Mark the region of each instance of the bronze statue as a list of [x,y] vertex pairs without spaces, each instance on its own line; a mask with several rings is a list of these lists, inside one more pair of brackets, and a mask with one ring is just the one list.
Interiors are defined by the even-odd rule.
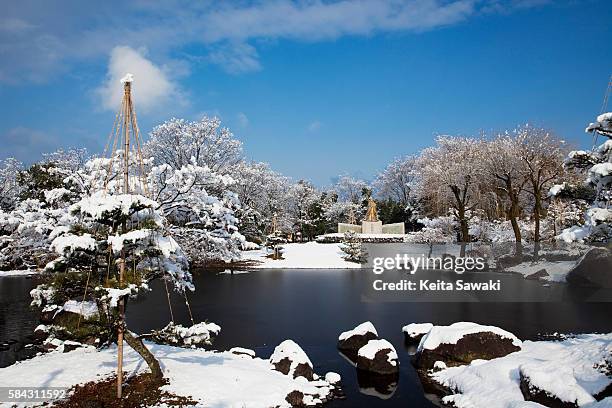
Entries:
[[370,222],[376,222],[378,221],[376,205],[375,201],[370,197],[369,199],[368,197],[368,207],[365,219],[365,221]]

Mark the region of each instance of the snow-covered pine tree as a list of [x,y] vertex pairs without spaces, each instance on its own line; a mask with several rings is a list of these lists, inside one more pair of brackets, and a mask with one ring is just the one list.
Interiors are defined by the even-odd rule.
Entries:
[[[194,289],[187,258],[175,240],[165,233],[165,220],[156,202],[138,194],[122,194],[110,195],[102,191],[86,196],[71,206],[70,210],[74,217],[70,223],[56,227],[51,234],[53,238],[50,248],[60,256],[45,267],[55,275],[50,283],[41,285],[32,291],[33,304],[44,307],[43,311],[54,311],[55,315],[70,305],[70,309],[83,316],[76,321],[63,321],[61,327],[52,325],[49,329],[51,336],[85,341],[85,337],[99,336],[101,345],[116,341],[117,328],[122,324],[125,341],[144,358],[154,376],[160,378],[162,373],[158,362],[139,337],[129,331],[122,313],[121,303],[147,289],[150,282],[155,279],[163,279],[179,293]],[[193,346],[210,343],[211,336],[219,332],[219,327],[213,324],[201,323],[189,329],[172,323],[156,334],[156,339],[182,338],[171,343]],[[123,282],[119,279],[123,268]],[[85,314],[83,310],[93,311]]]
[[346,254],[342,257],[347,261],[361,264],[367,262],[367,253],[363,247],[356,233],[352,231],[348,231],[344,233],[341,248],[341,250]]
[[[608,242],[612,237],[612,210],[609,205],[612,198],[612,111],[598,116],[596,122],[591,124],[586,128],[586,132],[591,132],[608,138],[602,144],[590,151],[571,151],[565,163],[566,168],[579,170],[586,174],[585,184],[595,191],[591,206],[584,212],[584,224],[573,226],[562,231],[558,238],[567,242],[577,241],[582,242]],[[566,183],[552,186],[549,194],[552,196],[573,195],[580,193],[584,198],[584,190]]]

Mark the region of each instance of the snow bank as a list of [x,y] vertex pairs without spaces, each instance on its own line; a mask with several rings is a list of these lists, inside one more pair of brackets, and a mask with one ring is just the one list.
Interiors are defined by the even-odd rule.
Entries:
[[255,261],[258,263],[253,267],[263,269],[354,269],[360,267],[354,263],[343,260],[344,252],[340,249],[341,244],[322,244],[315,242],[309,242],[307,243],[291,243],[282,245],[283,251],[282,257],[285,259],[274,260],[270,258],[266,258],[267,253],[265,249],[250,251],[242,251],[242,261]]
[[369,340],[366,345],[359,349],[358,353],[358,357],[362,357],[370,360],[374,360],[376,353],[382,350],[389,349],[391,350],[387,354],[387,360],[392,366],[396,366],[398,361],[398,356],[396,351],[393,345],[389,341],[382,339],[376,340]]
[[[165,376],[170,382],[161,389],[182,396],[189,396],[198,402],[197,407],[291,407],[285,400],[288,393],[297,390],[305,394],[304,401],[309,405],[314,405],[330,393],[332,386],[325,380],[306,381],[302,378],[296,379],[273,370],[273,366],[268,361],[258,358],[244,358],[228,352],[215,352],[198,349],[189,349],[146,343],[152,352],[159,360]],[[0,382],[3,386],[26,387],[70,387],[74,385],[104,378],[114,374],[116,363],[116,346],[100,351],[93,349],[79,349],[66,353],[53,352],[0,369]],[[124,369],[131,375],[147,371],[147,367],[138,354],[126,344],[124,348]],[[8,407],[13,404],[0,402],[0,407]]]
[[[612,333],[603,335],[591,334],[583,335],[557,342],[540,342],[524,341],[521,350],[503,357],[491,360],[475,360],[469,365],[448,368],[433,374],[432,378],[451,389],[456,390],[457,394],[444,397],[443,402],[453,403],[459,408],[487,407],[492,408],[506,408],[515,407],[520,403],[524,403],[524,399],[519,387],[520,379],[519,367],[525,371],[536,386],[554,394],[559,398],[566,401],[578,399],[580,405],[595,401],[591,396],[603,390],[612,381],[595,367],[612,354]],[[598,406],[609,406],[612,400],[608,399],[607,403]]]
[[519,347],[521,346],[521,341],[513,334],[495,326],[486,326],[471,322],[458,322],[448,326],[435,326],[422,338],[418,348],[419,351],[424,349],[433,350],[442,344],[455,344],[466,335],[484,332],[491,332],[498,335],[503,338],[507,338],[512,340],[512,344]]
[[353,336],[358,335],[364,335],[368,333],[372,333],[378,336],[378,334],[373,324],[369,321],[362,323],[353,329],[348,331],[342,332],[339,336],[338,340],[341,341],[345,340]]
[[434,326],[432,323],[412,323],[407,325],[402,328],[402,332],[406,334],[411,337],[415,337],[419,335],[423,335],[428,333]]

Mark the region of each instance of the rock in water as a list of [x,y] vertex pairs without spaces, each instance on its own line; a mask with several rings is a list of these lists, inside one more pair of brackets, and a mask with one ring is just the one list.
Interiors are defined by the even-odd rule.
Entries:
[[434,326],[432,323],[412,323],[407,325],[402,328],[402,332],[404,333],[405,343],[408,345],[418,345],[420,341]]
[[340,334],[337,347],[348,356],[353,359],[357,357],[357,351],[367,344],[368,341],[378,339],[378,335],[374,325],[368,321],[359,325],[353,329]]
[[577,264],[567,275],[566,280],[569,284],[593,286],[604,288],[612,288],[612,250],[605,247],[597,247],[591,249],[579,260]]
[[525,276],[525,279],[534,280],[538,280],[547,278],[549,275],[547,271],[543,268],[529,275]]
[[270,358],[270,362],[274,367],[274,369],[286,375],[289,375],[295,378],[302,376],[311,381],[313,380],[313,366],[310,360],[306,354],[298,344],[291,340],[285,340],[275,348]]
[[459,322],[448,326],[435,326],[424,336],[419,345],[416,358],[417,367],[423,369],[431,369],[438,360],[450,366],[467,364],[476,359],[483,359],[487,360],[504,356],[521,349],[521,341],[511,333],[494,326],[486,326],[468,322]]
[[357,356],[357,369],[384,375],[396,374],[399,370],[399,365],[397,352],[391,343],[383,339],[378,340],[370,340],[366,345],[359,349]]

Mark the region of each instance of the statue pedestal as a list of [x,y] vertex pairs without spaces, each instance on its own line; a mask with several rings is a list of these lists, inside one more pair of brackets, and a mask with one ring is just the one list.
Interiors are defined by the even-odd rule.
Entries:
[[362,233],[367,234],[381,234],[383,233],[382,226],[382,221],[363,221],[362,224]]

